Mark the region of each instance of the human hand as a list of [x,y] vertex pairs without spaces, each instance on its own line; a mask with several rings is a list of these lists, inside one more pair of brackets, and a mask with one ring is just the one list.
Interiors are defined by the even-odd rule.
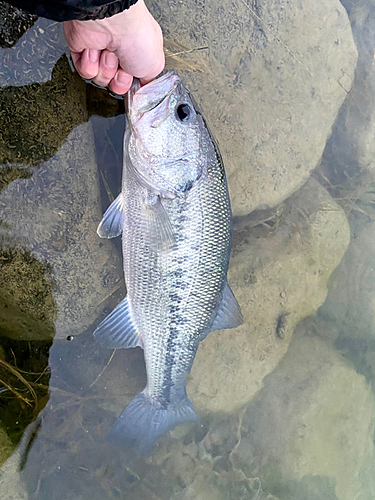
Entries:
[[161,29],[146,7],[143,0],[139,0],[128,9],[111,17],[99,20],[81,21],[67,21],[63,23],[64,33],[71,52],[72,60],[78,73],[85,79],[91,79],[98,85],[107,87],[116,94],[125,94],[129,89],[132,83],[133,77],[139,78],[142,86],[151,81],[164,69],[163,39]]

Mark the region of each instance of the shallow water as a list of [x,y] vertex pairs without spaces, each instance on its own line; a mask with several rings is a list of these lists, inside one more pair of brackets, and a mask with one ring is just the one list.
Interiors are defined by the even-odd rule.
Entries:
[[188,384],[188,393],[201,420],[180,426],[163,437],[149,456],[138,459],[127,449],[115,449],[105,442],[105,435],[126,404],[144,387],[146,374],[141,349],[109,351],[98,346],[91,337],[94,328],[126,293],[122,270],[120,241],[102,241],[95,232],[103,211],[119,193],[122,167],[123,106],[105,93],[87,86],[68,68],[60,25],[40,19],[12,49],[1,49],[0,226],[0,491],[2,499],[61,499],[260,500],[372,500],[375,495],[374,423],[375,329],[375,237],[374,118],[375,96],[373,61],[375,17],[370,1],[328,0],[318,5],[310,0],[269,1],[149,4],[164,30],[169,67],[175,67],[198,102],[219,145],[226,166],[234,216],[234,230],[229,280],[244,313],[245,324],[235,330],[211,333],[200,346]]

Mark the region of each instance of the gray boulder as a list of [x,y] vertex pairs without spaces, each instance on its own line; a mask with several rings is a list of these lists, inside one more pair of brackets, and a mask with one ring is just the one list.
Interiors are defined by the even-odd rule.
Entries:
[[165,3],[150,1],[150,9],[159,20],[167,40],[180,43],[189,49],[207,48],[198,52],[204,64],[198,72],[183,71],[184,82],[193,93],[218,141],[229,179],[229,188],[235,215],[245,215],[256,209],[276,206],[303,185],[319,161],[341,105],[351,88],[357,57],[347,13],[338,0],[328,0],[322,3],[311,0],[293,0],[282,4],[275,0],[234,3],[228,0],[217,3],[172,0]]

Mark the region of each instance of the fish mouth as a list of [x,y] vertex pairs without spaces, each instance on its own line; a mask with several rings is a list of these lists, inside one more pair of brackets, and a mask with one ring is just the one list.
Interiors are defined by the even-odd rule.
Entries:
[[141,87],[140,82],[138,78],[133,78],[133,81],[131,87],[128,91],[126,95],[125,102],[125,108],[126,114],[130,114],[129,113],[132,108],[132,104],[134,95]]
[[139,79],[134,79],[133,83],[126,96],[125,105],[126,112],[131,122],[137,116],[141,115],[155,108],[169,96],[180,83],[181,81],[179,77],[175,71],[169,71],[164,75],[141,87]]

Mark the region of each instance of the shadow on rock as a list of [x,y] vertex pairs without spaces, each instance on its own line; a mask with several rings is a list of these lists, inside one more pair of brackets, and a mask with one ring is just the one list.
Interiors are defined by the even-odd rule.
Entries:
[[28,165],[37,165],[53,156],[61,146],[74,127],[87,121],[90,116],[94,114],[107,117],[116,116],[120,108],[120,103],[103,91],[87,86],[77,73],[72,73],[65,55],[59,59],[52,72],[52,80],[45,83],[35,83],[20,87],[6,87],[0,90],[0,128],[3,132],[0,136],[0,164],[7,165],[21,164]]

